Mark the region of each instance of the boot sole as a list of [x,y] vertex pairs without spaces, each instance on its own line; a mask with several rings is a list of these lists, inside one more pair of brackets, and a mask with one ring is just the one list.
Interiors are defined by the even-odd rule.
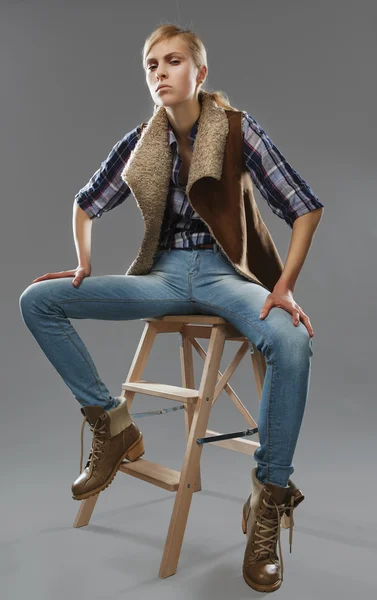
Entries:
[[[243,577],[248,586],[257,591],[264,592],[272,592],[280,588],[282,581],[281,579],[271,585],[264,585],[258,584],[249,578],[248,574],[245,571],[243,566],[242,571]],[[241,523],[243,533],[245,534],[247,533],[246,518],[246,510],[247,506],[244,504],[242,515],[242,525]]]
[[107,488],[111,484],[115,477],[123,460],[126,459],[131,462],[135,461],[144,455],[145,451],[144,444],[143,435],[141,432],[139,437],[126,451],[121,457],[115,465],[109,477],[105,482],[95,489],[91,490],[79,495],[72,495],[72,499],[79,500],[86,499],[97,494]]

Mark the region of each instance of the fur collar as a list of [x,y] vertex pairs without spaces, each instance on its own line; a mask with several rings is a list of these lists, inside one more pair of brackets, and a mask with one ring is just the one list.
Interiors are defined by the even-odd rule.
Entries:
[[[126,182],[134,196],[145,219],[155,219],[161,224],[167,198],[172,168],[172,152],[169,144],[168,129],[168,119],[165,107],[161,106],[157,110],[148,123],[130,156],[121,174],[122,179]],[[204,177],[210,177],[219,181],[221,177],[226,142],[229,130],[229,124],[225,110],[216,103],[208,93],[202,90],[199,99],[201,103],[201,108],[186,189],[188,197],[191,189],[195,182]]]

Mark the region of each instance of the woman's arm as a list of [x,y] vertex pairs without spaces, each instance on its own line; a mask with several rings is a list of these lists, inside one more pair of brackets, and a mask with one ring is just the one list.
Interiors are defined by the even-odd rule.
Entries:
[[90,216],[79,206],[75,199],[73,207],[73,231],[78,260],[78,265],[75,269],[65,270],[57,272],[48,273],[33,280],[32,284],[45,280],[67,277],[73,277],[72,284],[77,288],[83,279],[91,275],[91,240],[92,220]]
[[93,221],[87,213],[74,201],[73,208],[73,215],[72,220],[74,240],[78,259],[79,266],[91,269],[91,239],[92,225]]
[[252,179],[262,195],[267,201],[273,212],[285,220],[292,230],[292,236],[285,265],[282,273],[272,292],[266,299],[260,314],[260,319],[265,319],[274,306],[280,307],[292,314],[293,324],[297,326],[301,319],[308,331],[311,338],[314,332],[309,318],[295,301],[293,297],[293,292],[296,281],[309,250],[314,233],[323,212],[323,205],[308,184],[294,169],[254,117],[243,110],[243,147],[245,163]]
[[297,218],[293,224],[292,235],[287,257],[283,271],[278,281],[274,287],[274,291],[288,289],[293,293],[295,284],[309,250],[316,229],[322,216],[323,208],[319,208]]
[[92,176],[84,187],[74,197],[72,224],[75,244],[79,266],[91,270],[91,243],[92,221],[99,218],[105,213],[120,205],[131,193],[130,189],[122,179],[120,173],[127,162],[140,137],[141,126],[137,126],[129,132],[113,146],[106,159],[102,162],[100,167]]
[[271,294],[266,299],[260,314],[260,319],[265,319],[274,306],[280,307],[292,314],[293,320],[293,324],[296,326],[302,321],[307,329],[310,337],[314,337],[314,331],[308,316],[303,310],[295,301],[293,297],[293,291],[296,280],[309,250],[314,233],[323,212],[323,207],[312,211],[295,219],[293,226],[292,236],[287,258],[283,271]]

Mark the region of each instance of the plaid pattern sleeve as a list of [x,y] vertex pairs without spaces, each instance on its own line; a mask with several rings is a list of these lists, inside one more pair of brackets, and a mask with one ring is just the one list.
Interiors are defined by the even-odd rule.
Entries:
[[132,151],[135,147],[140,137],[141,127],[140,125],[129,132],[113,146],[106,159],[102,162],[100,167],[92,176],[86,185],[78,191],[75,197],[75,201],[92,219],[101,217],[103,213],[113,209],[123,203],[132,191],[121,177],[121,173]]
[[295,220],[300,216],[311,211],[324,206],[304,179],[295,171],[254,117],[243,110],[242,128],[245,165],[254,183],[275,214],[286,221],[292,229]]

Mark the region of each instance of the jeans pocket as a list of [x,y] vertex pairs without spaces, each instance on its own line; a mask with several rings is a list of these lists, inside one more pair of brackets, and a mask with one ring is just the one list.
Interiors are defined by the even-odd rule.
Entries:
[[234,267],[233,265],[224,252],[220,249],[219,250],[218,255],[222,260],[223,262],[234,269]]

